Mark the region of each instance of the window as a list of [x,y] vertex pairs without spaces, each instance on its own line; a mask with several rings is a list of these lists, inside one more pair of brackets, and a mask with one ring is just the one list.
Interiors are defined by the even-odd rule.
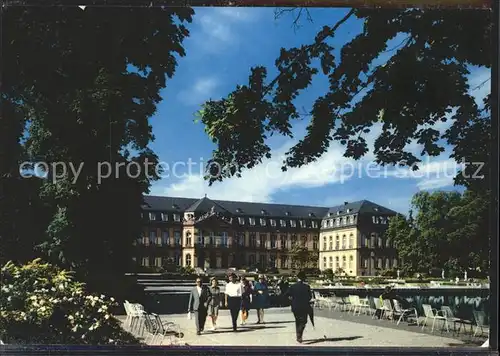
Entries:
[[245,234],[242,232],[238,232],[236,236],[237,240],[237,245],[240,247],[244,247],[245,245]]
[[378,220],[376,216],[372,216],[372,218],[373,224],[377,224],[378,222]]
[[260,225],[262,226],[266,226],[266,220],[264,218],[260,218]]
[[282,219],[281,218],[280,223],[281,227],[286,227],[286,221]]
[[191,254],[186,254],[186,266],[190,267],[191,265]]
[[352,255],[349,257],[349,269],[352,269],[353,267],[353,263],[354,259]]
[[271,234],[271,248],[274,249],[277,247],[276,244],[277,236],[273,234],[272,236]]
[[257,247],[257,240],[256,235],[255,233],[251,233],[250,236],[250,247],[255,248]]
[[313,250],[318,250],[318,246],[319,238],[318,236],[314,236],[313,239]]
[[270,225],[274,227],[276,226],[276,220],[272,219],[270,219]]
[[174,257],[174,261],[175,265],[180,266],[182,265],[182,256],[178,253],[176,253]]
[[192,237],[191,232],[187,232],[186,235],[186,245],[187,247],[191,247],[192,243]]
[[342,256],[342,267],[345,271],[346,267],[346,256]]
[[364,239],[365,243],[365,246],[368,248],[372,247],[371,246],[370,241],[372,240],[368,237],[365,237]]
[[281,242],[280,240],[281,244],[281,249],[285,249],[286,247],[286,235],[281,235],[280,238]]
[[328,220],[324,220],[322,224],[323,224],[323,228],[327,228],[328,226]]
[[262,239],[261,235],[257,233],[256,236],[256,247],[260,247],[261,245],[261,239]]
[[162,258],[160,257],[156,257],[154,260],[154,265],[157,267],[161,267],[162,265]]
[[378,237],[378,247],[383,247],[383,241],[382,237]]
[[362,267],[364,268],[368,268],[368,260],[367,258],[363,258],[363,263]]
[[180,222],[181,219],[180,214],[173,214],[173,220],[176,222]]
[[162,235],[163,245],[168,245],[166,246],[170,245],[170,241],[169,234],[168,230],[163,230]]
[[340,249],[340,244],[339,239],[340,239],[338,235],[337,234],[336,239],[335,249],[338,250]]
[[345,215],[342,219],[342,224],[345,225],[347,224],[347,218]]
[[150,231],[149,240],[149,244],[155,244],[156,242],[156,230],[152,230]]
[[327,239],[325,235],[323,238],[323,250],[326,251],[327,249]]
[[164,213],[161,213],[161,220],[165,222],[168,221],[168,214]]
[[350,218],[350,224],[355,224],[355,215],[351,215]]
[[244,225],[245,221],[245,218],[243,217],[238,217],[238,221],[240,225]]
[[149,215],[149,220],[152,221],[156,221],[156,213],[150,212]]
[[276,268],[276,259],[277,259],[275,255],[271,255],[269,261],[269,267]]
[[250,254],[252,255],[249,255],[249,264],[252,265],[250,266],[255,265],[256,260],[256,256],[254,254]]
[[296,245],[297,241],[297,235],[293,234],[291,237],[291,244],[292,246]]
[[311,227],[314,228],[318,228],[318,224],[317,221],[311,221]]
[[388,269],[392,268],[390,266],[390,259],[388,258],[386,258],[385,264],[385,268]]
[[382,268],[382,258],[378,258],[377,262],[377,266],[378,268]]
[[179,231],[174,231],[174,242],[175,246],[180,246],[181,244],[181,232]]
[[304,248],[307,244],[307,240],[308,241],[307,235],[302,235],[301,238],[301,243]]
[[391,240],[390,238],[387,238],[385,242],[386,242],[386,248],[388,248],[392,247]]
[[197,239],[197,243],[203,245],[205,244],[205,239],[204,234],[205,232],[201,230],[199,230],[198,238]]
[[227,247],[228,245],[228,233],[226,232],[222,232],[221,235],[221,243],[222,247]]
[[255,218],[249,218],[249,221],[250,225],[254,226],[255,224]]
[[333,258],[331,255],[329,258],[329,268],[332,269],[333,269]]
[[294,220],[290,220],[290,226],[294,228],[296,227],[296,221]]
[[267,267],[266,260],[266,256],[261,254],[259,257],[259,263],[262,268],[263,268]]
[[335,259],[336,261],[336,269],[338,269],[340,265],[339,262],[339,258],[337,255]]
[[340,226],[340,218],[337,218],[336,221],[336,226]]
[[354,235],[351,233],[349,237],[349,249],[353,249],[354,247]]
[[325,257],[323,257],[323,268],[325,268],[326,270],[327,266],[327,258]]
[[299,223],[301,228],[305,228],[306,226],[306,221],[304,220],[300,220]]
[[287,256],[281,256],[280,259],[280,265],[282,269],[286,269],[288,267],[287,264]]
[[143,257],[142,260],[142,266],[148,267],[149,265],[149,257]]
[[342,249],[346,249],[346,237],[344,234],[342,237]]
[[398,262],[397,258],[394,258],[393,261],[393,268],[396,268],[398,266]]
[[161,246],[162,244],[162,238],[161,236],[157,236],[156,239],[156,245]]
[[333,238],[331,235],[329,238],[329,250],[333,250]]

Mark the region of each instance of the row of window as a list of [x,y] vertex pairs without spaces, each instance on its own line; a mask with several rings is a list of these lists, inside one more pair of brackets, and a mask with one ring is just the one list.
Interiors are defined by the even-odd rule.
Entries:
[[[351,233],[349,236],[349,243],[348,245],[346,244],[347,240],[346,235],[342,235],[342,245],[340,245],[340,238],[337,234],[335,244],[335,250],[346,249],[348,248],[351,249],[355,248],[354,234]],[[329,236],[329,243],[327,246],[327,238],[325,235],[323,238],[323,251],[334,250],[333,240],[333,236]]]
[[332,219],[324,220],[323,219],[322,226],[324,228],[330,228],[348,225],[352,225],[356,223],[357,217],[356,215],[352,215],[348,216],[340,217]]
[[[147,245],[169,246],[173,243],[176,246],[182,246],[181,231],[175,231],[173,241],[171,241],[168,230],[162,231],[162,236],[158,236],[156,230],[151,230],[148,237],[142,237],[137,239],[138,244]],[[196,238],[195,243],[203,245],[208,244],[223,247],[228,247],[229,238],[227,232],[215,233],[216,232],[205,233],[201,232]],[[272,233],[269,240],[267,234],[249,233],[249,246],[255,248],[259,247],[274,248],[278,248],[278,236]],[[287,240],[287,234],[280,235],[279,247],[283,249],[291,247],[299,241],[297,235],[292,235],[290,240]],[[301,236],[301,243],[305,246],[312,240],[313,244],[312,248],[318,250],[318,236]],[[236,234],[234,244],[243,247],[247,246],[245,243],[245,234],[241,232]],[[186,232],[185,247],[191,247],[194,241],[190,232]]]
[[[342,266],[340,263],[340,257],[338,256],[335,257],[335,270],[341,267],[345,270],[347,267],[352,270],[354,262],[354,256],[349,256],[348,267],[346,263],[347,257],[342,255]],[[334,269],[333,256],[330,256],[327,261],[327,257],[323,257],[323,269],[329,268]],[[388,269],[397,267],[398,262],[396,258],[392,260],[389,258],[385,258],[385,268]],[[360,268],[369,268],[369,258],[363,258],[360,262]],[[379,268],[383,268],[383,262],[384,262],[383,258],[376,259],[376,265],[373,267]],[[375,264],[375,258],[373,263]]]
[[[151,267],[149,266],[162,267],[165,263],[168,258],[162,257],[142,257],[141,262],[141,266]],[[277,262],[278,260],[276,255],[270,255],[269,257],[265,255],[259,255],[259,264],[264,267],[272,267],[277,268]],[[295,267],[288,256],[281,256],[279,263],[279,268],[286,269]],[[193,262],[193,258],[191,254],[185,254],[185,266],[194,267]],[[255,254],[248,254],[248,265],[255,265],[257,261]],[[173,258],[173,262],[177,265],[182,266],[182,257],[180,254],[176,254]],[[221,259],[220,257],[213,260],[213,267],[221,267]],[[245,256],[240,256],[238,262],[243,265],[247,264],[246,262]]]
[[172,218],[170,221],[169,214],[167,213],[162,213],[150,212],[148,215],[150,221],[158,221],[169,222],[167,221],[181,222],[181,214],[176,213],[172,214]]

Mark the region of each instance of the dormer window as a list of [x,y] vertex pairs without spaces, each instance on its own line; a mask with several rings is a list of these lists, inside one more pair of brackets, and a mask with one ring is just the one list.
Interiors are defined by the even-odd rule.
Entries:
[[372,216],[372,220],[374,224],[377,224],[378,222],[377,216]]
[[174,209],[179,209],[179,206],[175,204],[173,204],[172,207]]
[[336,226],[340,226],[340,218],[337,218],[336,221]]
[[329,217],[333,216],[333,212],[329,212],[328,214],[328,218]]
[[325,220],[322,222],[323,228],[327,228],[328,226],[328,220]]
[[239,216],[238,221],[240,225],[244,225],[245,221],[246,220],[242,217],[240,217]]
[[260,225],[262,226],[266,226],[266,219],[262,218],[260,218]]
[[352,212],[350,211],[352,210],[348,208],[346,211],[348,213]]
[[309,217],[311,217],[315,216],[314,213],[310,212],[309,215]]
[[165,222],[168,221],[168,214],[164,213],[161,213],[161,220]]
[[286,212],[286,216],[290,216],[292,214],[290,212]]
[[274,227],[276,226],[276,220],[272,219],[270,219],[270,225]]
[[342,224],[345,225],[347,224],[347,217],[343,217],[342,220]]
[[296,221],[294,220],[290,220],[290,226],[294,228],[296,227]]
[[242,210],[239,208],[237,208],[236,211],[238,213],[242,213]]
[[315,220],[311,221],[311,224],[312,228],[318,228],[318,225],[317,221],[313,221]]
[[299,223],[301,228],[305,228],[306,226],[306,221],[304,220],[300,220]]
[[373,210],[377,212],[379,211],[379,208],[378,207],[374,207]]
[[255,225],[255,218],[249,218],[249,221],[250,225],[253,225],[251,226]]
[[266,211],[263,209],[262,208],[261,213],[262,215],[266,215]]
[[180,214],[173,214],[173,220],[176,222],[180,222]]
[[156,213],[151,213],[153,212],[149,213],[149,220],[152,221],[156,221]]
[[340,215],[341,211],[337,211],[337,215]]
[[280,223],[281,227],[286,227],[286,221],[282,219],[281,218]]

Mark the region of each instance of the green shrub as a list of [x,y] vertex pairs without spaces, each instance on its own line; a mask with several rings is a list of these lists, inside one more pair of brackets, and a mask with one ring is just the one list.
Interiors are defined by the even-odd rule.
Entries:
[[4,342],[15,344],[29,343],[34,344],[110,344],[119,345],[140,343],[137,339],[122,329],[119,321],[111,315],[110,310],[116,306],[115,300],[104,296],[92,295],[85,292],[84,284],[73,280],[71,273],[49,264],[41,263],[39,258],[21,267],[9,261],[1,270],[1,277],[2,283],[0,297],[0,336]]

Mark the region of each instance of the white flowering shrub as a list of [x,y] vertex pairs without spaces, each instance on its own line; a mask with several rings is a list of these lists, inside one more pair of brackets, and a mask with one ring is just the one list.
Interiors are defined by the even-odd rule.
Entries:
[[37,259],[27,264],[20,266],[10,262],[1,268],[0,317],[0,337],[5,343],[54,344],[136,344],[140,342],[121,328],[119,321],[110,314],[109,310],[117,305],[115,300],[102,295],[90,295],[85,292],[85,285],[73,279],[71,273]]

